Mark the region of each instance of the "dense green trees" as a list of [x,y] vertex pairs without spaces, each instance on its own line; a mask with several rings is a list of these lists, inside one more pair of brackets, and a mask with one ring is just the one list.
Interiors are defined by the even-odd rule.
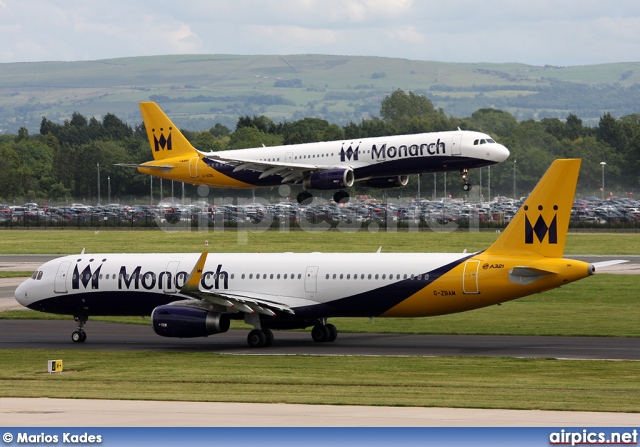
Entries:
[[[207,131],[184,131],[186,137],[200,150],[211,151],[322,141],[339,140],[454,129],[471,129],[489,133],[511,150],[512,155],[506,162],[491,168],[491,182],[492,194],[512,195],[515,175],[518,196],[526,195],[535,184],[553,159],[564,157],[581,157],[583,161],[578,191],[584,195],[600,195],[602,168],[601,162],[606,162],[606,195],[611,191],[619,195],[637,191],[640,186],[640,113],[616,118],[605,112],[596,127],[586,127],[577,115],[572,113],[564,120],[549,118],[519,122],[509,113],[489,108],[479,109],[467,118],[447,117],[443,110],[437,110],[427,97],[398,89],[381,102],[380,115],[341,127],[322,119],[306,118],[291,122],[276,123],[266,116],[240,117],[233,132],[219,123]],[[0,135],[0,202],[76,199],[93,201],[98,195],[97,171],[99,166],[101,178],[100,195],[106,199],[108,184],[113,197],[149,196],[150,178],[131,169],[113,166],[117,163],[141,163],[152,157],[143,125],[133,128],[112,114],[106,114],[101,121],[74,113],[70,119],[61,124],[42,118],[39,135],[29,135],[27,128],[21,128],[17,135]],[[449,176],[447,189],[455,195],[462,195],[459,177],[454,173]],[[470,173],[471,182],[478,185],[480,173],[476,169]],[[415,178],[407,188],[415,188],[417,183]],[[398,194],[413,195],[413,191]]]

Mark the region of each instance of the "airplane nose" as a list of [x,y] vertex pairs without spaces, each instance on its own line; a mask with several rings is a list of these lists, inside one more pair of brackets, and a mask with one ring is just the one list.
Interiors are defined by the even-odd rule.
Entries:
[[28,289],[28,284],[27,284],[29,280],[26,280],[19,285],[14,292],[14,296],[17,302],[23,306],[28,307],[29,302]]
[[501,162],[506,160],[509,156],[510,155],[510,151],[504,146],[503,145],[499,145],[499,149],[497,153],[497,162]]

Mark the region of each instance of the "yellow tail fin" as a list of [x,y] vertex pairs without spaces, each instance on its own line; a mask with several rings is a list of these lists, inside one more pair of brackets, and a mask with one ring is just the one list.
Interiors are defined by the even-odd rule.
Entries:
[[154,159],[159,160],[186,155],[192,156],[197,154],[195,149],[155,102],[143,102],[139,104]]
[[553,162],[503,233],[484,253],[505,254],[516,253],[520,255],[536,255],[559,258],[563,256],[566,239],[581,161],[580,159],[561,159]]

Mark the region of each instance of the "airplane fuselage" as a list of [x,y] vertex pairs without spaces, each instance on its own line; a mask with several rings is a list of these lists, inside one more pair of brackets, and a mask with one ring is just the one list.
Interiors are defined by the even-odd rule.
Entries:
[[[228,294],[286,304],[293,313],[277,312],[272,316],[261,316],[262,325],[271,328],[307,327],[320,318],[343,316],[364,317],[417,317],[439,315],[474,309],[514,299],[574,281],[591,274],[589,264],[579,261],[563,259],[552,260],[513,256],[489,256],[481,252],[473,254],[449,253],[413,254],[403,253],[356,253],[210,254],[202,271],[198,286],[204,293],[224,295]],[[16,298],[22,304],[32,309],[46,312],[86,316],[103,315],[150,315],[155,307],[190,298],[179,293],[201,255],[197,254],[100,254],[67,256],[46,263],[16,290]],[[511,272],[517,265],[535,266],[537,262],[556,273],[529,283]],[[210,310],[234,314],[234,308],[212,301]]]
[[[371,179],[432,172],[453,171],[483,167],[498,163],[508,158],[509,151],[486,134],[470,131],[447,131],[429,133],[290,145],[225,151],[216,153],[230,159],[254,160],[258,162],[309,165],[332,170],[348,169],[353,170],[356,182]],[[264,175],[264,171],[237,168],[224,162],[200,157],[196,154],[171,156],[172,146],[169,138],[164,135],[153,139],[165,144],[155,144],[153,150],[157,152],[164,151],[163,158],[145,163],[137,168],[139,172],[168,179],[216,187],[245,188],[276,185],[299,182],[300,179],[285,180],[282,175]],[[156,169],[159,166],[172,166],[164,170]]]

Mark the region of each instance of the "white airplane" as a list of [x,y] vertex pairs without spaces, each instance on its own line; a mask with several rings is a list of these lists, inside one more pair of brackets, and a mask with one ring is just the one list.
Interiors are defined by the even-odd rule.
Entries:
[[609,261],[593,264],[562,258],[580,165],[580,159],[555,161],[505,230],[488,249],[475,253],[335,253],[275,254],[261,253],[239,254],[85,254],[66,256],[46,263],[16,289],[15,298],[24,306],[38,311],[73,315],[78,325],[71,340],[82,343],[86,338],[83,327],[90,316],[125,315],[150,316],[154,331],[161,336],[182,338],[205,336],[228,331],[231,319],[242,319],[254,328],[247,337],[251,347],[270,346],[273,341],[272,329],[312,328],[311,335],[316,342],[335,341],[338,330],[326,320],[332,317],[416,317],[440,315],[480,308],[555,288],[593,274],[597,268],[625,261]]
[[484,133],[462,130],[302,144],[211,152],[202,152],[195,149],[155,102],[142,102],[140,107],[154,160],[140,164],[119,164],[119,166],[135,167],[139,172],[171,180],[220,188],[251,188],[301,183],[305,189],[297,197],[298,203],[309,203],[313,195],[307,190],[338,190],[334,195],[335,202],[348,201],[349,195],[345,190],[360,181],[363,186],[377,188],[389,188],[405,186],[408,182],[408,175],[429,172],[460,171],[464,182],[463,190],[468,191],[471,187],[467,180],[468,169],[494,165],[507,159],[510,151]]

